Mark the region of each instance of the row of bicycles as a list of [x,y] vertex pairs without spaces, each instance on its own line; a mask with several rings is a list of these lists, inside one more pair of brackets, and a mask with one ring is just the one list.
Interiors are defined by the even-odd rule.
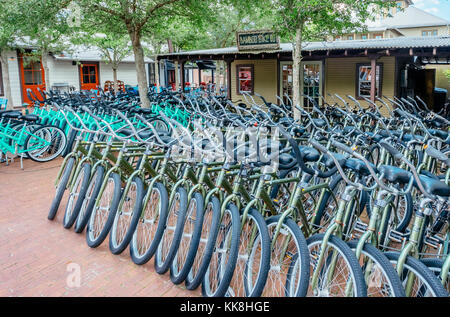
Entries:
[[[47,216],[52,221],[60,208],[64,208],[63,227],[85,234],[87,246],[94,248],[107,241],[112,255],[127,251],[135,265],[143,265],[152,260],[159,275],[169,272],[171,281],[192,290],[200,287],[204,296],[292,297],[305,296],[334,297],[444,297],[450,290],[448,274],[450,266],[449,248],[450,144],[448,119],[430,111],[420,99],[380,98],[377,103],[333,96],[335,103],[319,105],[311,97],[309,110],[280,99],[277,105],[244,93],[245,102],[235,104],[224,98],[167,93],[153,98],[151,109],[139,108],[139,102],[109,102],[92,98],[87,101],[70,102],[73,98],[47,100],[53,111],[52,117],[66,124],[73,142],[69,146],[55,183],[56,193]],[[64,207],[62,201],[66,192],[68,198]]]

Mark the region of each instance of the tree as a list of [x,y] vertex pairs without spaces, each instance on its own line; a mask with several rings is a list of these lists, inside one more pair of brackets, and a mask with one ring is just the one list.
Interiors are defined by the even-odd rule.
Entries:
[[[375,19],[376,15],[384,9],[395,5],[395,2],[382,0],[363,0],[359,1],[351,0],[268,0],[267,6],[270,6],[275,15],[277,29],[281,35],[292,42],[293,48],[293,101],[294,105],[300,105],[300,85],[302,53],[302,45],[304,41],[328,35],[345,33],[351,31],[365,29],[364,22],[370,19]],[[299,112],[294,108],[294,115],[298,118]]]
[[127,35],[119,32],[110,32],[110,30],[92,29],[83,21],[81,27],[83,31],[76,37],[72,38],[72,43],[84,47],[93,47],[100,51],[103,61],[111,66],[113,72],[114,92],[118,93],[118,78],[117,73],[120,63],[127,57],[131,55],[132,51],[129,39]]
[[95,26],[101,25],[105,28],[111,27],[113,31],[118,28],[126,31],[130,39],[134,55],[140,96],[142,107],[149,108],[150,104],[148,97],[148,87],[145,69],[144,54],[144,50],[142,44],[144,32],[155,33],[159,32],[169,18],[179,16],[188,16],[195,23],[201,23],[204,13],[208,11],[208,5],[209,1],[201,0],[105,0],[101,1],[93,0],[73,0],[80,5],[83,11],[95,16]]
[[5,96],[8,101],[7,109],[11,109],[13,105],[11,87],[9,73],[9,67],[7,55],[8,51],[14,48],[14,44],[15,37],[18,31],[18,27],[24,23],[23,17],[20,13],[20,7],[21,1],[4,0],[0,2],[0,59],[2,67],[3,85],[4,83]]
[[37,53],[36,56],[41,58],[42,64],[44,71],[46,88],[51,89],[50,74],[50,70],[48,66],[48,59],[51,53],[55,54],[67,50],[70,46],[70,36],[77,32],[69,22],[69,14],[68,7],[72,0],[29,0],[23,2],[20,6],[21,12],[24,16],[25,23],[21,26],[22,30],[22,41],[36,48]]

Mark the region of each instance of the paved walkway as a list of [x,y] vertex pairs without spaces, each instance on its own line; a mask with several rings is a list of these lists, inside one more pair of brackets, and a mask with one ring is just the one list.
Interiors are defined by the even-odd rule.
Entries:
[[118,256],[111,254],[106,241],[96,249],[89,248],[86,243],[85,234],[77,234],[72,230],[63,229],[62,221],[67,195],[64,197],[56,218],[52,221],[47,220],[47,213],[55,192],[54,183],[62,159],[42,164],[24,159],[24,170],[20,170],[20,164],[18,160],[10,165],[0,164],[0,296],[175,296],[199,296],[201,291],[188,291],[182,285],[176,286],[170,281],[169,274],[160,275],[155,272],[153,259],[143,266],[137,266],[131,261],[128,249]]

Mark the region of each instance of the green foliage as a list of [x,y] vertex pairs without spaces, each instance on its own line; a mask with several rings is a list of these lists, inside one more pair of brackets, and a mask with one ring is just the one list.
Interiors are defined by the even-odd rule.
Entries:
[[356,31],[362,31],[366,29],[365,22],[369,20],[374,20],[380,11],[390,7],[395,6],[395,2],[380,0],[363,0],[359,1],[351,0],[272,0],[267,2],[267,6],[271,7],[271,11],[274,12],[275,24],[277,30],[283,38],[293,40],[298,29],[302,29],[302,38],[306,40],[323,39],[329,36]]

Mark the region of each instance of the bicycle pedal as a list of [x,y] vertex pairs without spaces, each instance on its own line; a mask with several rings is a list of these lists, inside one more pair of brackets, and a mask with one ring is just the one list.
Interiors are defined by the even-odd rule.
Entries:
[[389,238],[393,241],[398,243],[402,243],[403,241],[409,237],[410,233],[410,232],[403,233],[395,230],[391,230],[389,234]]
[[354,230],[358,232],[363,233],[367,231],[368,225],[362,222],[358,221],[357,221],[355,225]]
[[440,246],[444,241],[444,240],[437,236],[426,236],[424,240],[424,243],[429,246],[435,249],[438,249]]

